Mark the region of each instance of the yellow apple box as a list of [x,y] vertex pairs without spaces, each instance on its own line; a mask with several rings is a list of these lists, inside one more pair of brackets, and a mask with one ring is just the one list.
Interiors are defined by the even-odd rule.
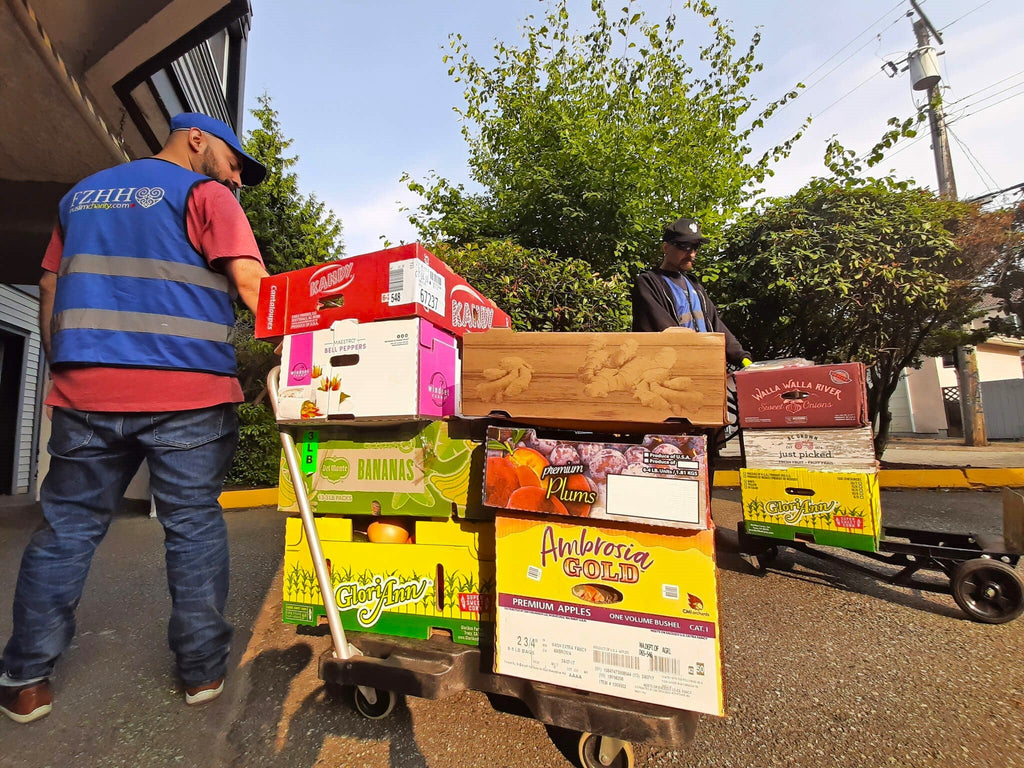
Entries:
[[665,533],[613,525],[599,527],[530,517],[500,515],[496,518],[497,600],[495,671],[501,674],[714,715],[724,715],[714,537],[713,529]]
[[877,550],[881,527],[881,513],[878,478],[876,472],[838,472],[816,471],[800,468],[783,469],[741,469],[742,505],[746,531],[754,535],[787,540],[808,540],[818,544],[872,552]]
[[[319,517],[316,523],[343,626],[348,631],[362,631],[424,640],[438,631],[451,634],[453,641],[474,646],[480,642],[482,625],[486,630],[494,618],[494,554],[493,525],[459,520],[415,520],[415,543],[375,543],[353,540],[351,519],[338,517]],[[326,615],[300,517],[288,517],[286,525],[283,619],[286,623],[314,625]]]

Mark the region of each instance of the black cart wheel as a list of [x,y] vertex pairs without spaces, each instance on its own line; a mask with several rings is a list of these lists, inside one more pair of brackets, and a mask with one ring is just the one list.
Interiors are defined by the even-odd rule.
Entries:
[[354,687],[354,704],[358,713],[368,719],[381,719],[387,717],[393,710],[397,702],[397,694],[391,691],[378,689],[373,689],[376,696],[376,701],[371,703],[367,697],[359,687]]
[[978,558],[965,561],[956,566],[951,576],[951,590],[955,602],[971,619],[982,623],[995,624],[1009,622],[1024,613],[1024,582],[1014,569],[1002,562],[985,558]]
[[[604,737],[584,731],[579,738],[579,756],[582,768],[635,768],[635,758],[632,746],[629,742]],[[602,756],[602,747],[605,748]]]

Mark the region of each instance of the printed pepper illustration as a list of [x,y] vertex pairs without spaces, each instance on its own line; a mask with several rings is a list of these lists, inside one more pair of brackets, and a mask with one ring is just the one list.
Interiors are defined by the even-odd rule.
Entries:
[[315,402],[307,400],[302,403],[300,410],[300,418],[304,419],[316,418],[324,415],[319,410]]
[[616,392],[626,392],[645,406],[669,410],[676,415],[684,415],[699,408],[703,402],[703,393],[694,390],[692,379],[687,376],[672,376],[671,371],[678,358],[677,351],[670,347],[663,347],[652,357],[637,355],[640,348],[636,340],[630,338],[617,348],[609,349],[603,340],[595,339],[589,347],[584,364],[579,370],[585,384],[584,391],[590,397],[605,397]]

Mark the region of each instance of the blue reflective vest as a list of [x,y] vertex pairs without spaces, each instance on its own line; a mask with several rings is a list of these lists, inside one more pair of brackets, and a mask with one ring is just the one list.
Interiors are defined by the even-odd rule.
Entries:
[[189,242],[186,227],[187,202],[192,188],[211,179],[166,161],[148,158],[104,170],[81,181],[64,196],[59,207],[64,244],[51,323],[51,364],[56,367],[67,365],[95,365],[199,371],[234,376],[236,364],[232,340],[235,321],[228,278],[210,269],[206,260]]
[[683,275],[683,281],[687,284],[685,289],[665,275],[661,275],[664,281],[668,284],[675,308],[677,321],[681,327],[690,328],[699,332],[709,332],[700,298],[696,290],[687,278]]

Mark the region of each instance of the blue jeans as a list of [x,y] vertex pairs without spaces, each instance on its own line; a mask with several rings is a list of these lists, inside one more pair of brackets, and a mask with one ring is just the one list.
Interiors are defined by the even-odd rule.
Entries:
[[237,414],[234,404],[189,411],[156,413],[101,413],[55,408],[48,451],[53,459],[40,491],[44,520],[31,539],[23,556],[14,599],[12,636],[3,653],[3,668],[9,681],[49,677],[58,657],[66,648],[75,634],[75,615],[94,552],[105,535],[127,487],[144,458],[148,463],[158,519],[164,528],[167,577],[173,606],[167,634],[183,684],[191,687],[224,676],[233,630],[223,615],[229,584],[229,560],[226,530],[218,497],[237,444]]

